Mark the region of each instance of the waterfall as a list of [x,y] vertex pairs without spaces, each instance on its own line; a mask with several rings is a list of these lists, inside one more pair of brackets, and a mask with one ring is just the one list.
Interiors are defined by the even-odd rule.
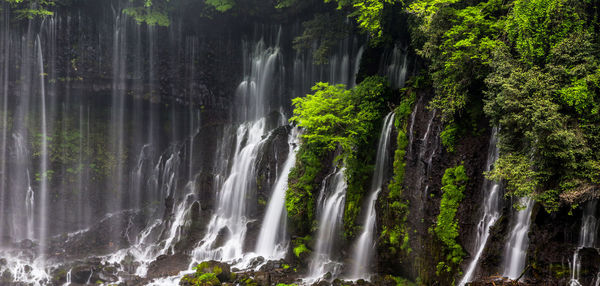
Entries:
[[124,179],[123,171],[124,173],[125,139],[124,127],[125,123],[125,94],[127,70],[126,71],[127,45],[127,17],[119,11],[117,13],[114,25],[113,38],[112,71],[112,92],[111,113],[110,118],[111,122],[110,135],[110,148],[115,157],[116,165],[114,168],[110,187],[115,191],[116,197],[116,201],[110,202],[106,201],[108,210],[116,211],[120,209],[123,203],[122,196],[124,189],[123,183]]
[[217,208],[208,225],[206,234],[192,253],[194,261],[217,260],[233,262],[244,257],[244,245],[249,218],[247,208],[247,195],[256,187],[256,159],[261,146],[265,139],[263,137],[267,130],[267,121],[266,117],[271,111],[279,109],[282,103],[278,101],[282,90],[283,62],[279,47],[279,40],[282,32],[279,26],[273,46],[268,46],[262,36],[251,49],[246,41],[243,42],[244,58],[244,79],[239,85],[236,92],[236,100],[240,109],[241,119],[247,121],[239,125],[236,132],[235,149],[232,160],[232,164],[228,174],[218,174],[226,178],[223,183],[217,182],[220,186],[217,196]]
[[524,209],[519,210],[515,210],[516,214],[516,220],[510,232],[510,236],[506,244],[503,265],[503,276],[513,279],[517,279],[522,273],[525,267],[528,246],[529,242],[528,237],[529,228],[531,221],[531,214],[533,209],[534,201],[532,198],[527,197],[519,199],[519,205],[524,206]]
[[[499,183],[485,179],[482,187],[483,199],[483,209],[482,216],[477,226],[477,230],[475,242],[475,255],[470,263],[464,276],[458,285],[464,285],[472,280],[474,274],[480,258],[485,248],[489,235],[490,228],[496,223],[500,216],[501,187]],[[485,172],[491,171],[495,162],[498,158],[499,153],[499,149],[497,145],[497,136],[498,130],[494,127],[489,145],[487,158]]]
[[48,212],[48,176],[50,175],[48,172],[48,139],[46,111],[46,101],[44,73],[44,65],[41,44],[39,36],[37,38],[38,60],[40,76],[41,126],[40,174],[40,209],[39,230],[40,228],[39,238],[41,257],[44,257],[46,250],[48,231],[48,226],[47,221],[49,213]]
[[339,273],[341,266],[340,262],[335,261],[334,249],[340,238],[344,211],[347,184],[344,176],[345,168],[339,168],[333,176],[329,176],[323,181],[319,196],[317,212],[319,217],[318,222],[318,232],[316,242],[316,248],[312,255],[309,270],[309,278],[306,279],[309,285],[315,282],[326,274],[331,273],[332,277],[336,277]]
[[[580,250],[584,248],[596,248],[597,244],[597,236],[600,225],[598,217],[596,216],[598,201],[596,200],[592,200],[587,203],[584,209],[582,220],[578,246],[575,251],[573,257],[571,275],[571,279],[569,283],[570,286],[583,286],[580,282],[581,266],[579,255]],[[596,284],[600,281],[600,277],[597,277]]]
[[68,269],[70,270],[68,271],[66,277],[66,281],[64,285],[65,286],[70,286],[72,282],[72,269]]
[[[28,175],[31,169],[29,145],[27,141],[29,134],[26,122],[30,109],[31,91],[34,87],[32,66],[34,65],[32,47],[34,47],[31,22],[29,22],[26,36],[15,43],[20,49],[14,53],[21,57],[19,63],[22,67],[20,70],[18,77],[20,81],[18,89],[18,105],[13,115],[12,141],[12,145],[9,149],[11,158],[8,168],[12,175],[7,180],[9,193],[7,194],[8,210],[10,217],[6,219],[7,226],[5,235],[10,236],[14,242],[24,239],[35,239],[34,234],[28,232],[36,227],[34,224],[33,212],[28,212],[28,205],[32,200],[27,200],[26,196],[31,185]],[[35,206],[29,205],[32,210]]]
[[393,49],[389,59],[388,58],[389,63],[386,68],[384,72],[385,76],[388,78],[393,88],[400,88],[404,87],[406,79],[408,66],[407,55],[408,57],[408,52],[397,45],[395,45]]
[[[245,78],[239,85],[236,92],[236,97],[241,108],[242,119],[246,121],[257,120],[266,115],[272,110],[276,110],[280,107],[274,104],[270,101],[277,101],[277,98],[273,98],[273,95],[279,95],[281,86],[278,82],[281,78],[283,70],[282,58],[277,41],[276,45],[269,48],[262,38],[254,46],[252,50],[247,43],[243,42],[244,51],[251,51],[251,53],[244,54],[245,62]],[[278,39],[281,32],[281,27],[278,33]]]
[[376,232],[376,201],[385,181],[385,177],[390,161],[389,146],[391,134],[394,124],[394,113],[392,112],[385,117],[383,127],[379,139],[375,167],[371,184],[370,195],[367,200],[367,209],[365,219],[363,226],[363,230],[356,243],[353,250],[353,263],[354,263],[350,277],[354,280],[362,278],[369,279],[369,275],[371,270],[371,262],[375,248],[375,243],[374,239]]
[[[209,223],[206,236],[202,240],[200,246],[194,250],[193,256],[199,261],[208,260],[216,260],[231,261],[243,256],[243,244],[245,239],[247,219],[246,208],[246,200],[249,189],[254,182],[255,176],[255,162],[265,129],[265,119],[261,119],[255,122],[241,124],[237,131],[236,149],[234,156],[230,174],[219,191],[217,197],[218,205],[215,213]],[[223,240],[222,235],[226,237],[222,245],[218,245],[219,240]]]
[[287,158],[285,162],[278,178],[274,186],[262,224],[256,247],[256,253],[269,259],[274,260],[284,258],[287,248],[286,225],[287,215],[285,205],[285,198],[288,185],[288,176],[291,169],[294,165],[296,161],[296,153],[298,145],[298,140],[299,132],[298,128],[292,128],[288,140],[289,149]]
[[0,35],[2,52],[0,55],[0,78],[2,93],[2,130],[0,150],[0,232],[0,246],[4,243],[5,225],[5,213],[7,195],[6,160],[7,156],[8,113],[8,98],[10,47],[9,43],[10,39],[9,26],[9,11],[7,3],[3,3],[2,20]]

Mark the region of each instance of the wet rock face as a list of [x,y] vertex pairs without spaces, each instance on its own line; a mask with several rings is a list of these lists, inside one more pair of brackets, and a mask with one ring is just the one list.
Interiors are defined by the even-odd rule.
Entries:
[[[528,236],[530,242],[528,252],[526,265],[530,266],[530,270],[526,273],[526,277],[538,281],[539,283],[567,285],[571,277],[571,265],[573,256],[578,245],[582,214],[580,210],[575,210],[572,215],[569,215],[569,208],[563,208],[555,213],[549,214],[540,206],[536,206],[532,215],[532,225]],[[598,253],[595,249],[584,249],[580,251],[581,271],[581,281],[591,281],[588,283],[582,283],[582,285],[590,285],[598,272],[600,265],[600,257]]]
[[[479,265],[474,277],[486,276],[493,275],[501,271],[501,267],[503,260],[504,251],[507,237],[510,230],[510,222],[508,216],[504,215],[499,218],[495,225],[490,228],[490,234],[488,241],[480,259]],[[507,214],[510,210],[510,206],[506,206],[502,213]]]
[[580,250],[578,254],[580,259],[582,272],[579,282],[583,285],[594,285],[593,283],[597,281],[600,277],[596,275],[600,273],[600,251],[596,249],[592,248],[585,248]]
[[259,151],[259,156],[256,161],[256,165],[257,191],[256,195],[257,199],[257,207],[250,210],[251,217],[262,217],[271,195],[272,187],[280,174],[278,174],[287,158],[289,149],[288,138],[291,127],[286,125],[279,127],[272,131],[267,139],[261,147]]
[[[105,255],[113,252],[118,249],[126,247],[130,245],[130,239],[135,238],[139,232],[143,229],[145,222],[144,218],[140,212],[132,211],[124,211],[107,216],[97,224],[93,226],[88,230],[80,233],[70,235],[62,235],[53,239],[49,250],[50,258],[61,260],[68,260],[85,258],[91,255]],[[109,236],[110,233],[119,234],[114,237]]]
[[174,255],[161,255],[154,261],[149,265],[147,278],[150,279],[161,277],[172,276],[177,275],[179,272],[187,269],[189,265],[190,261],[190,256],[183,254],[176,254]]

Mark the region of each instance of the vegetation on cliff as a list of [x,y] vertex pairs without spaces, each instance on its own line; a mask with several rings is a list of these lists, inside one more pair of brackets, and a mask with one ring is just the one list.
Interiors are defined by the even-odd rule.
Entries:
[[417,96],[411,91],[403,91],[404,97],[398,106],[395,110],[395,120],[394,124],[397,132],[396,142],[397,146],[394,153],[393,170],[393,176],[388,186],[388,192],[387,197],[384,201],[384,211],[382,215],[384,223],[382,226],[383,230],[381,235],[383,245],[393,254],[403,254],[399,257],[406,257],[411,251],[409,244],[409,230],[406,224],[409,210],[409,202],[403,195],[403,187],[406,163],[405,158],[408,145],[407,126],[409,117]]
[[[494,124],[500,126],[500,141],[501,155],[490,177],[497,180],[505,180],[510,195],[532,197],[543,204],[547,211],[556,211],[561,204],[561,199],[592,190],[600,184],[600,154],[597,147],[599,143],[600,71],[598,48],[598,24],[597,1],[545,0],[486,1],[420,0],[411,3],[408,9],[418,23],[413,30],[413,39],[420,55],[429,60],[430,72],[436,92],[434,106],[442,111],[445,122],[449,126],[464,113],[469,102],[485,100],[484,110]],[[442,140],[445,144],[451,142],[453,129],[447,127]]]
[[459,231],[457,213],[459,205],[465,195],[466,183],[468,180],[463,164],[456,167],[446,169],[442,181],[442,190],[443,194],[440,204],[440,209],[434,231],[438,239],[443,242],[447,259],[438,263],[436,272],[439,276],[443,272],[456,273],[465,253],[462,247],[457,241]]
[[374,166],[363,162],[372,162],[375,154],[377,135],[377,131],[380,126],[386,105],[391,95],[387,80],[381,77],[369,77],[352,89],[347,89],[342,85],[330,85],[326,83],[319,83],[313,87],[314,94],[310,94],[305,97],[294,99],[294,116],[290,119],[304,129],[301,147],[299,151],[296,165],[290,173],[289,188],[286,198],[286,207],[290,218],[294,223],[295,227],[303,233],[309,232],[314,216],[313,211],[316,192],[320,182],[316,179],[317,175],[327,168],[328,162],[323,161],[324,157],[338,150],[346,168],[345,174],[348,185],[344,216],[344,225],[347,236],[352,236],[355,225],[355,221],[360,209],[361,200],[369,181]]

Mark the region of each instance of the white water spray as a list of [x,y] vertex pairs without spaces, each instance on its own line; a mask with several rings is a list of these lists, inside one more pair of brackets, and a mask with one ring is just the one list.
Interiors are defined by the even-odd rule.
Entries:
[[527,251],[529,244],[528,234],[531,221],[531,216],[534,203],[534,199],[528,198],[519,198],[519,204],[525,208],[517,211],[516,212],[516,216],[512,216],[517,219],[510,233],[510,237],[506,244],[503,268],[503,276],[513,279],[517,279],[522,273],[525,267],[527,255]]
[[[312,256],[309,268],[309,277],[305,279],[308,284],[315,282],[329,272],[334,278],[339,274],[342,264],[335,260],[334,249],[338,241],[342,224],[345,203],[347,184],[345,178],[345,168],[340,168],[333,176],[329,176],[323,181],[319,198],[325,199],[319,205],[318,209],[319,217],[318,223],[317,246]],[[327,181],[331,178],[331,182]]]
[[375,168],[371,184],[371,194],[368,198],[367,202],[368,204],[362,233],[359,237],[357,242],[354,247],[352,260],[354,264],[350,276],[352,280],[363,279],[369,279],[372,268],[371,262],[375,249],[375,243],[374,239],[376,232],[376,204],[378,196],[382,189],[384,183],[386,182],[385,177],[389,165],[390,155],[388,151],[391,134],[394,123],[394,113],[392,112],[385,117],[379,140],[376,158]]
[[[472,280],[474,274],[480,258],[485,248],[489,235],[490,228],[496,223],[500,216],[500,212],[501,188],[498,182],[496,182],[485,179],[482,187],[483,197],[483,211],[482,216],[477,226],[475,250],[475,255],[468,267],[466,273],[458,285],[464,285]],[[494,127],[490,141],[485,172],[491,171],[495,162],[498,158],[499,153],[499,149],[497,145],[497,129]]]
[[292,128],[288,140],[289,147],[288,156],[284,164],[279,177],[276,182],[263,220],[256,248],[256,254],[272,260],[281,259],[285,256],[287,247],[286,226],[287,213],[285,207],[285,198],[288,185],[288,176],[291,169],[294,165],[296,161],[296,153],[298,144],[299,128]]
[[[600,226],[599,220],[596,215],[598,202],[597,200],[592,200],[587,203],[584,210],[579,238],[579,244],[573,255],[572,268],[571,272],[572,274],[569,284],[571,286],[582,286],[580,281],[581,271],[581,261],[579,255],[580,250],[584,248],[596,248],[597,236]],[[600,277],[596,277],[596,285],[600,282]]]

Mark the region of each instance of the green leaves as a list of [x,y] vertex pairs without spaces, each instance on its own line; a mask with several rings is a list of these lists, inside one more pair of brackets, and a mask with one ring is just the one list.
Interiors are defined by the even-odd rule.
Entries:
[[[346,90],[344,85],[331,85],[321,82],[313,87],[314,94],[308,94],[306,97],[293,99],[294,111],[294,115],[290,120],[296,122],[298,126],[303,127],[306,131],[302,136],[306,144],[313,145],[322,145],[329,150],[333,150],[340,144],[344,150],[350,150],[351,146],[351,142],[350,137],[358,132],[361,128],[359,119],[353,115],[355,107],[352,103],[352,91]],[[355,126],[358,128],[350,128]]]
[[159,11],[159,10],[147,7],[131,7],[123,9],[123,13],[134,18],[138,24],[145,23],[150,26],[158,25],[161,26],[170,26],[170,20],[164,11]]
[[307,231],[313,218],[312,207],[314,203],[313,191],[317,188],[319,182],[314,182],[323,169],[325,164],[331,164],[331,154],[339,148],[346,167],[345,175],[348,185],[344,215],[345,231],[346,235],[352,235],[352,230],[355,226],[354,221],[358,213],[360,202],[373,167],[365,162],[371,162],[376,150],[371,145],[376,140],[386,102],[390,96],[390,90],[386,79],[381,77],[369,77],[354,88],[349,90],[343,85],[330,85],[326,83],[318,83],[313,88],[314,93],[302,98],[297,98],[292,101],[294,106],[294,115],[290,120],[305,129],[302,138],[302,144],[298,153],[298,158],[295,166],[290,173],[289,188],[286,197],[286,206],[288,214],[294,225],[303,231]]
[[[485,95],[484,111],[494,125],[500,126],[500,139],[501,157],[494,174],[497,179],[506,180],[512,195],[533,197],[551,211],[559,208],[561,194],[597,183],[599,176],[594,174],[600,160],[599,143],[600,105],[598,95],[600,91],[600,60],[598,52],[598,35],[594,27],[595,16],[582,1],[560,0],[465,1],[421,0],[412,3],[407,11],[416,16],[419,26],[413,33],[426,39],[419,49],[420,54],[430,60],[430,73],[436,93],[432,106],[441,110],[447,127],[458,122],[466,108]],[[442,134],[442,142],[449,152],[456,137],[456,128],[448,128]]]
[[13,7],[15,7],[15,11],[17,19],[31,19],[39,17],[40,18],[53,15],[53,12],[49,9],[53,6],[55,6],[55,1],[53,0],[4,0],[7,2]]
[[221,12],[225,12],[233,8],[235,4],[235,0],[205,0],[205,3],[213,7],[218,11]]
[[360,29],[367,33],[371,36],[371,41],[378,42],[383,37],[384,23],[384,15],[385,9],[394,5],[402,4],[402,0],[325,0],[325,3],[335,1],[338,5],[338,9],[341,9],[345,7],[351,7],[353,11],[350,13],[350,17],[354,17]]
[[372,120],[381,117],[380,111],[386,98],[387,84],[384,78],[376,77],[370,77],[352,90],[347,90],[344,85],[330,85],[326,83],[317,83],[313,88],[314,94],[309,94],[303,98],[297,98],[292,100],[294,107],[294,115],[290,120],[307,130],[302,136],[305,144],[323,146],[327,150],[331,151],[339,146],[348,154],[357,143],[365,141],[368,133],[372,128]]
[[573,5],[567,0],[515,0],[513,6],[513,10],[507,23],[506,30],[509,39],[515,43],[515,47],[521,56],[522,61],[530,65],[543,63],[549,51],[563,39],[573,33],[580,32],[583,28],[583,22],[577,13],[575,13]]
[[507,182],[505,186],[511,195],[518,197],[531,197],[535,192],[539,186],[539,173],[534,171],[531,160],[523,155],[513,155],[511,154],[500,157],[495,164],[495,168],[488,174],[488,179]]

